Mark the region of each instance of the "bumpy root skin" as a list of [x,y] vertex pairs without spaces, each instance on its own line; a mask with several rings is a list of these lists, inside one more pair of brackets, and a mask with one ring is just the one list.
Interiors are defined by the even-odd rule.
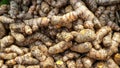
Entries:
[[107,35],[111,30],[112,29],[108,26],[105,26],[103,27],[96,32],[96,40],[93,41],[93,46],[94,44],[95,49],[100,49],[102,47],[99,45],[102,41],[102,40],[106,34]]
[[18,56],[17,55],[16,53],[15,53],[0,53],[0,58],[10,60],[8,59],[13,59]]
[[70,53],[66,53],[62,58],[63,61],[67,61],[71,59],[78,58],[80,55],[78,53],[72,52],[68,52]]
[[45,61],[41,62],[40,65],[42,68],[54,68],[54,61],[52,57],[47,57]]
[[103,38],[103,44],[106,48],[107,47],[111,46],[112,38],[112,32],[111,32]]
[[79,57],[76,61],[76,68],[84,68],[84,66],[82,62],[82,59],[80,58]]
[[55,54],[60,53],[64,51],[72,46],[72,42],[68,42],[62,41],[50,47],[48,51],[50,54]]
[[73,12],[66,13],[65,15],[61,16],[53,16],[51,19],[51,24],[55,26],[57,28],[59,28],[63,26],[67,26],[65,25],[68,24],[76,20],[78,17],[75,11],[71,11]]
[[103,49],[97,50],[96,51],[93,47],[87,55],[88,57],[99,60],[104,60],[108,59],[109,56],[107,50]]
[[34,42],[38,40],[42,41],[45,45],[46,43],[46,46],[52,46],[52,44],[53,44],[51,39],[45,35],[39,32],[37,32],[27,37],[26,38],[24,42],[23,43],[19,42],[16,41],[16,44],[20,46],[24,46],[29,45]]
[[0,48],[3,48],[12,44],[13,42],[14,44],[14,40],[13,36],[9,35],[4,37],[0,40]]
[[24,54],[23,50],[16,45],[12,45],[8,48],[4,48],[6,49],[4,51],[8,53],[13,52],[14,52],[19,55],[23,55]]
[[0,22],[5,23],[9,23],[7,24],[11,23],[14,23],[14,19],[9,18],[4,16],[0,16]]
[[31,50],[31,54],[37,59],[40,61],[46,61],[44,60],[48,57],[36,46],[35,47],[33,46]]
[[13,59],[9,60],[8,60],[4,63],[7,65],[15,65],[16,63],[17,62]]
[[76,68],[76,64],[74,60],[68,60],[66,63],[68,68]]
[[18,64],[28,64],[29,65],[34,64],[38,64],[40,62],[38,60],[30,56],[25,54],[26,55],[16,57],[15,60]]
[[92,44],[89,42],[84,42],[86,43],[77,44],[75,47],[75,45],[69,49],[71,49],[71,50],[76,52],[83,53],[89,52],[92,48]]
[[[84,29],[82,30],[76,34],[75,39],[76,42],[80,43],[85,42],[89,42],[95,40],[96,36],[95,32],[93,31],[95,30],[88,29]],[[74,35],[74,34],[73,33],[73,35]]]
[[25,24],[30,26],[33,27],[31,26],[36,25],[40,27],[43,26],[47,26],[49,24],[50,20],[49,18],[45,17],[42,17],[33,19],[25,20],[24,19]]
[[23,34],[12,31],[11,30],[11,34],[15,39],[15,40],[19,42],[23,42],[25,39],[25,38]]
[[73,35],[71,33],[67,32],[63,32],[65,31],[62,32],[57,34],[57,38],[61,40],[63,40],[67,42],[72,40],[73,39]]
[[88,57],[83,57],[82,60],[83,64],[85,68],[89,68],[92,67],[93,63],[94,63],[94,59],[92,59]]

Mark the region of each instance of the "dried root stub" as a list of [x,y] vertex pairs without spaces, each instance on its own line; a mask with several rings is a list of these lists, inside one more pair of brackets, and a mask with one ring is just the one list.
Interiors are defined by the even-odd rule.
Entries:
[[29,55],[25,54],[26,55],[16,57],[15,60],[18,64],[25,64],[29,65],[38,64],[40,62],[38,60]]
[[107,47],[111,46],[112,40],[112,32],[108,32],[110,33],[104,37],[103,40],[103,44],[106,48]]
[[84,29],[85,26],[83,26],[83,20],[81,19],[76,20],[78,21],[73,22],[73,28],[75,31],[79,31],[83,29]]
[[13,42],[14,44],[14,39],[11,35],[7,35],[9,36],[6,36],[1,39],[0,40],[0,48],[3,48],[12,44]]
[[0,53],[0,58],[10,60],[8,59],[13,59],[18,56],[17,55],[16,53],[15,53]]
[[65,14],[66,15],[60,16],[52,16],[51,20],[51,24],[55,26],[57,28],[61,28],[59,27],[66,26],[67,28],[68,24],[69,24],[74,21],[78,19],[77,13],[74,11],[70,12]]
[[46,17],[39,17],[41,18],[37,18],[26,20],[24,20],[24,21],[26,25],[31,26],[32,30],[34,31],[38,30],[38,27],[44,26],[48,26],[48,25],[50,21],[50,19]]
[[9,18],[4,16],[0,16],[0,22],[5,23],[9,23],[7,24],[11,23],[14,23],[14,19]]
[[65,54],[62,58],[63,61],[68,61],[68,60],[80,57],[81,56],[77,53],[73,52],[69,52]]
[[92,44],[89,42],[84,42],[86,43],[77,44],[71,47],[70,49],[73,51],[80,53],[84,53],[89,52],[92,48]]
[[40,61],[45,61],[45,60],[47,57],[48,56],[44,54],[37,46],[33,46],[31,50],[31,54],[37,59]]
[[16,45],[12,45],[8,48],[6,48],[5,47],[4,52],[11,53],[9,52],[14,52],[19,55],[23,55],[24,53],[22,49]]
[[13,31],[11,31],[11,35],[15,38],[15,40],[19,42],[23,42],[25,39],[24,35],[20,33],[17,33]]
[[24,20],[24,23],[16,23],[10,24],[10,29],[14,31],[14,32],[18,32],[25,33],[29,35],[33,33],[33,32],[38,30],[40,28],[38,27],[47,26],[48,25],[50,20],[46,17],[39,17],[41,18],[37,18],[26,20]]
[[106,34],[107,35],[111,30],[111,28],[107,26],[105,26],[103,27],[96,32],[96,38],[93,42],[93,44],[95,48],[96,49],[100,49],[101,48],[100,44],[102,41],[102,40]]
[[66,63],[68,68],[76,68],[76,64],[74,60],[68,60]]
[[109,52],[105,49],[95,50],[93,47],[87,55],[88,57],[99,60],[107,60],[109,56],[108,53]]
[[44,61],[40,63],[41,68],[54,68],[54,59],[51,57],[47,57],[45,61],[44,59]]
[[50,47],[48,51],[50,54],[55,54],[63,52],[67,49],[71,47],[72,46],[72,42],[68,42],[62,41]]
[[92,59],[88,57],[83,57],[82,60],[83,66],[86,68],[91,68],[94,62],[94,59]]
[[84,68],[84,66],[82,62],[82,60],[83,59],[80,58],[76,59],[76,68]]
[[63,31],[63,32],[57,34],[57,38],[61,40],[63,40],[67,42],[72,40],[73,39],[73,35],[71,33]]
[[29,45],[34,42],[38,40],[43,42],[46,46],[52,46],[53,43],[51,42],[53,42],[50,38],[43,34],[39,32],[37,32],[31,35],[26,37],[25,41],[23,43],[16,41],[16,44],[20,46],[24,46]]
[[17,62],[13,59],[9,60],[8,59],[5,63],[5,64],[10,66],[11,65],[15,65],[16,63]]
[[9,27],[12,32],[16,32],[23,33],[25,32],[25,24],[23,23],[13,23],[9,25]]
[[83,25],[84,25],[84,28],[89,29],[93,29],[94,27],[94,25],[92,21],[85,21]]
[[79,32],[72,32],[72,33],[75,37],[75,41],[79,43],[85,42],[89,42],[95,40],[96,36],[95,32],[93,31],[95,30],[88,29],[84,29]]
[[118,52],[118,47],[120,43],[120,33],[116,32],[113,34],[111,45],[109,49],[109,54],[111,55]]

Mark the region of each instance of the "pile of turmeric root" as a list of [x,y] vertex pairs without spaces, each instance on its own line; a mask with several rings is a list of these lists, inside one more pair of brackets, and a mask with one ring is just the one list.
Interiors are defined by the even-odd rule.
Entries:
[[4,4],[0,6],[0,68],[120,68],[120,0],[10,0],[10,1],[9,5]]

